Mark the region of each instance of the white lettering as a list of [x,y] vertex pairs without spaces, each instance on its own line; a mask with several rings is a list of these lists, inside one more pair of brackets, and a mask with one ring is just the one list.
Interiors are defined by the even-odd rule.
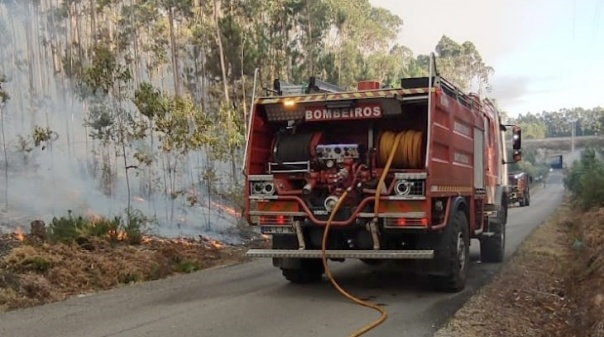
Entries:
[[321,119],[322,115],[322,111],[320,110],[315,110],[314,113],[314,119]]
[[381,117],[382,113],[381,107],[379,106],[375,106],[373,109],[373,116],[377,117]]
[[305,120],[310,121],[333,120],[342,120],[361,119],[378,118],[382,116],[382,110],[380,106],[370,105],[372,106],[364,106],[346,109],[328,109],[316,107],[305,110]]
[[468,155],[462,153],[456,152],[454,154],[454,161],[469,165],[470,163],[470,159]]
[[467,136],[471,136],[471,131],[470,127],[457,121],[455,121],[454,124],[454,130],[462,134]]

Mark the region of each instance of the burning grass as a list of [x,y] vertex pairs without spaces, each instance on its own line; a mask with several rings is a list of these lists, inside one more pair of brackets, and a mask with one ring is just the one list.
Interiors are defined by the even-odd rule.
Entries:
[[89,293],[134,283],[160,279],[172,275],[197,271],[209,267],[242,261],[247,247],[229,245],[204,237],[196,238],[165,239],[145,235],[141,222],[137,223],[129,223],[120,218],[107,219],[99,217],[77,216],[70,214],[66,217],[56,218],[47,226],[41,221],[32,222],[30,232],[26,234],[20,227],[13,233],[0,236],[0,312],[48,303],[65,299],[71,296]]
[[475,294],[435,336],[440,337],[465,336],[469,337],[510,336],[578,336],[597,337],[604,336],[604,250],[604,209],[586,212],[578,216],[572,203],[566,201],[549,221],[540,227],[523,243],[518,252],[503,268],[495,280]]

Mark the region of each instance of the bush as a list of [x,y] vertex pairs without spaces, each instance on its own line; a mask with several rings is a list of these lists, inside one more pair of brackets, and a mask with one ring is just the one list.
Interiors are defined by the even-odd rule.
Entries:
[[106,240],[113,243],[124,241],[133,245],[140,244],[147,229],[150,220],[139,210],[125,209],[125,216],[119,215],[112,218],[99,217],[75,216],[69,210],[67,216],[58,217],[53,218],[49,226],[49,238],[54,241],[69,244],[73,243],[86,242],[88,238],[98,238]]
[[597,206],[601,207],[604,206],[604,161],[597,158],[595,148],[584,148],[580,161],[574,163],[567,172],[564,182],[566,188],[573,192],[576,197],[576,203],[586,209]]

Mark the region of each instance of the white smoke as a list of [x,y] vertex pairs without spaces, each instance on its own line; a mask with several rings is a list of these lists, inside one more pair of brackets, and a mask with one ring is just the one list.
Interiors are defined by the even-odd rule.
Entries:
[[[91,174],[92,168],[99,164],[99,155],[92,152],[100,148],[94,145],[85,126],[85,106],[54,72],[52,56],[39,32],[48,27],[38,27],[23,6],[3,3],[0,7],[0,73],[6,74],[7,82],[2,88],[12,97],[1,109],[4,139],[0,154],[0,230],[14,227],[17,221],[23,227],[25,221],[36,219],[50,220],[56,216],[65,216],[70,209],[75,213],[93,213],[106,216],[111,216],[122,213],[127,206],[127,191],[123,165],[112,146],[109,150],[115,168],[117,168],[117,182],[111,198],[102,193],[97,167],[96,174]],[[200,200],[199,204],[192,207],[187,204],[186,196],[173,201],[162,193],[162,177],[165,173],[159,163],[155,165],[157,192],[150,198],[141,197],[144,192],[140,189],[145,170],[129,170],[132,207],[156,219],[155,233],[164,236],[192,236],[202,234],[225,240],[221,233],[231,232],[237,222],[237,217],[217,206],[218,199],[212,201],[209,209],[206,189],[199,179],[200,172],[207,160],[206,154],[202,151],[187,156],[180,166],[177,188],[194,191]],[[52,130],[58,137],[49,143],[34,147],[30,139],[35,125]],[[226,175],[228,166],[217,161],[214,165],[222,180]],[[20,139],[29,139],[29,147],[24,151]],[[137,146],[149,146],[146,140]],[[28,26],[32,33],[27,33]]]

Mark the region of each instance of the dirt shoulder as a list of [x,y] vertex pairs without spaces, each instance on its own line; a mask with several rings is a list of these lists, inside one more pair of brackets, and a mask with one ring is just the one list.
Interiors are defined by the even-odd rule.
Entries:
[[46,238],[44,233],[40,234],[38,229],[27,234],[15,233],[0,236],[0,312],[39,305],[66,299],[70,297],[118,287],[130,284],[165,278],[174,275],[192,272],[207,268],[246,261],[245,253],[250,246],[263,246],[267,243],[261,237],[253,239],[242,245],[230,245],[206,238],[200,237],[196,239],[165,239],[145,236],[139,243],[133,244],[119,238],[95,237],[85,237],[70,243],[58,243]]
[[479,291],[436,333],[435,337],[541,336],[604,336],[604,232],[604,209],[577,214],[568,196],[565,201],[547,222],[535,230],[493,280]]

